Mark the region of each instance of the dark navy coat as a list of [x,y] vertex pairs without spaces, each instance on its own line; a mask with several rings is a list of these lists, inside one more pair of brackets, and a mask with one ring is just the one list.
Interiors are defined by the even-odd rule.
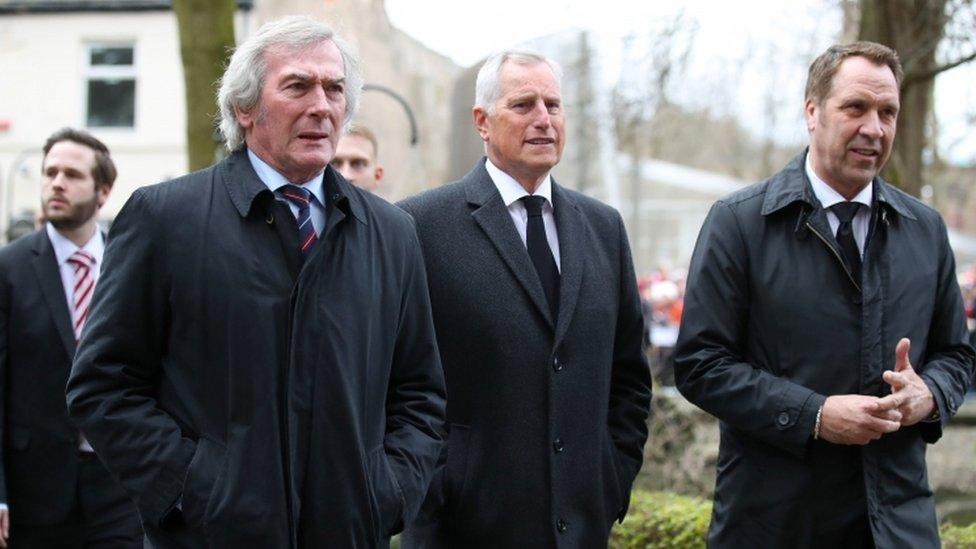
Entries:
[[[961,403],[973,373],[974,350],[968,345],[961,297],[944,223],[935,211],[875,177],[872,216],[860,282],[847,271],[824,212],[807,179],[801,153],[780,174],[716,202],[703,225],[692,260],[675,360],[677,386],[688,399],[722,420],[715,499],[708,544],[712,547],[814,547],[836,516],[856,504],[864,509],[877,547],[938,547],[938,535],[933,495],[926,477],[925,444],[936,442]],[[932,391],[941,419],[905,427],[863,447],[836,445],[811,438],[817,412],[827,396],[843,394],[885,395],[891,392],[881,373],[894,367],[895,343],[904,336],[912,339],[910,361]]]
[[67,388],[69,411],[106,465],[137,505],[150,542],[156,547],[289,547],[299,541],[305,546],[375,547],[382,544],[419,506],[441,444],[445,393],[431,324],[422,259],[411,219],[392,205],[352,187],[328,167],[324,181],[327,224],[309,257],[302,263],[294,215],[259,180],[242,150],[214,166],[167,183],[136,190],[115,221],[91,313]]
[[561,254],[560,301],[557,320],[553,320],[541,283],[507,209],[481,161],[464,179],[400,202],[416,219],[427,265],[435,323],[448,389],[449,440],[442,470],[432,484],[424,515],[405,535],[403,547],[523,548],[534,547],[597,547],[606,545],[612,521],[624,517],[632,484],[641,466],[651,392],[649,371],[644,352],[642,316],[627,237],[619,214],[609,206],[553,183],[552,198]]

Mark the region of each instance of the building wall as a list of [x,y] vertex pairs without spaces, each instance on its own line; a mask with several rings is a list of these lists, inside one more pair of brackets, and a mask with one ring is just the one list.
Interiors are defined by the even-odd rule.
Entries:
[[112,195],[100,216],[112,218],[135,188],[184,173],[186,169],[184,126],[184,91],[175,18],[171,12],[149,11],[125,13],[18,14],[0,17],[0,65],[5,69],[0,85],[0,120],[9,121],[9,128],[0,134],[0,179],[4,212],[15,215],[26,210],[36,210],[39,203],[41,148],[46,137],[62,126],[85,127],[85,75],[87,44],[94,42],[133,42],[135,46],[136,95],[135,106],[135,127],[126,129],[92,129],[92,133],[105,142],[111,150],[119,168],[119,176]]
[[[23,13],[0,16],[0,67],[5,68],[0,84],[0,229],[6,229],[7,218],[31,214],[39,208],[41,148],[46,137],[62,126],[85,127],[86,46],[93,42],[133,42],[135,46],[136,98],[135,128],[121,129],[91,128],[92,133],[109,145],[119,169],[119,179],[99,217],[111,220],[136,188],[184,174],[187,169],[185,133],[185,98],[176,19],[172,11],[143,11],[139,12]],[[358,120],[374,128],[380,139],[380,159],[387,171],[381,194],[393,200],[408,195],[446,179],[450,150],[448,115],[451,85],[459,68],[446,57],[433,52],[389,24],[383,0],[258,0],[252,12],[238,12],[236,24],[238,41],[250,35],[265,21],[287,14],[306,14],[330,22],[360,51],[366,82],[394,89],[410,104],[416,117],[419,142],[415,147],[410,144],[410,125],[402,107],[387,95],[372,91],[364,93]]]

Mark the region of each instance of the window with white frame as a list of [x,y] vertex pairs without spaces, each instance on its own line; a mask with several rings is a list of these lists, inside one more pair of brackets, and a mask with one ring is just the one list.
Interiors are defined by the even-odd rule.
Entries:
[[109,127],[132,128],[135,124],[135,95],[136,85],[135,48],[133,43],[116,43],[110,44],[100,43],[87,45],[85,57],[86,119],[86,127]]

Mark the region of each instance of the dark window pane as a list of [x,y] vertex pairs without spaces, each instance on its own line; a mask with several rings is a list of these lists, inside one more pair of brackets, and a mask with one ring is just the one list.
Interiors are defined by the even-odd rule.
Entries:
[[89,80],[88,85],[87,127],[134,127],[135,95],[135,81],[131,79],[109,80]]
[[94,66],[100,65],[121,66],[133,65],[133,47],[92,47],[90,51],[90,64]]

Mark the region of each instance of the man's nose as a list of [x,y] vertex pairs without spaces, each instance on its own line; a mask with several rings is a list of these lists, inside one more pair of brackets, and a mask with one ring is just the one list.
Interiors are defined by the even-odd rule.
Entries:
[[534,115],[533,125],[540,129],[548,129],[551,125],[551,116],[547,107],[543,101],[538,101],[533,110],[533,117]]
[[865,136],[874,140],[879,139],[884,136],[884,129],[877,112],[872,110],[865,115],[865,119],[860,127],[860,133]]
[[310,98],[311,104],[309,108],[309,114],[315,116],[324,117],[330,114],[333,108],[325,89],[321,86],[315,86]]

